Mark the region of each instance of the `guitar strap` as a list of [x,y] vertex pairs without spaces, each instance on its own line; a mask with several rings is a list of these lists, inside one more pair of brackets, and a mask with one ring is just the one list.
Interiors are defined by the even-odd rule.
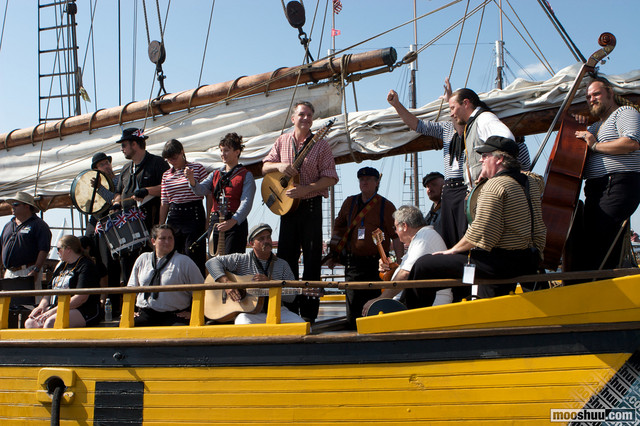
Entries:
[[[360,212],[358,215],[356,215],[349,225],[349,226],[342,237],[336,248],[337,252],[341,253],[345,246],[347,242],[349,236],[351,232],[355,227],[373,207],[382,197],[377,193],[367,204]],[[355,199],[351,202],[353,203],[357,202],[357,199]],[[358,197],[359,195],[353,196]]]
[[299,150],[296,149],[295,138],[296,137],[292,135],[292,142],[293,152],[295,153],[294,162],[298,159],[299,156],[305,149],[310,140],[314,137],[314,133],[310,133],[310,134],[304,142]]

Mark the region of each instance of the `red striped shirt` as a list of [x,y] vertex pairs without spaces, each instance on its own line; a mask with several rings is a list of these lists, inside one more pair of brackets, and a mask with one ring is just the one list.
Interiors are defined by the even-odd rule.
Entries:
[[[194,194],[184,173],[184,169],[176,169],[172,167],[163,173],[161,188],[161,204],[172,204],[170,203],[181,204],[204,199],[200,196]],[[197,182],[203,181],[207,176],[207,171],[201,164],[189,162],[185,165],[194,171],[194,177]]]

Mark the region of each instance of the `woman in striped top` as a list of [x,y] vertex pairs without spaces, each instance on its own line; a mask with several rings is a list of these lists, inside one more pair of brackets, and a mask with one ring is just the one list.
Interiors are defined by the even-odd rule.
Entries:
[[[172,139],[166,143],[161,156],[172,166],[163,174],[161,186],[161,198],[160,223],[169,223],[175,230],[175,247],[179,252],[188,256],[193,260],[204,275],[206,258],[205,244],[199,244],[191,251],[190,246],[206,231],[207,220],[202,200],[203,196],[194,194],[190,188],[186,171],[191,170],[195,179],[200,182],[206,178],[207,172],[201,164],[188,162],[182,145],[178,140]],[[210,197],[207,195],[207,208],[211,202]]]

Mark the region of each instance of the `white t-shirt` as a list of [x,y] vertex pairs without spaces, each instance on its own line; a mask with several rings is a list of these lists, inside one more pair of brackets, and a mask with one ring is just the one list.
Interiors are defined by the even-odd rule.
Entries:
[[395,280],[397,273],[401,270],[410,271],[417,259],[424,255],[446,250],[447,248],[441,236],[434,230],[433,226],[425,226],[418,231],[413,238],[403,258],[401,263],[393,275],[392,280]]

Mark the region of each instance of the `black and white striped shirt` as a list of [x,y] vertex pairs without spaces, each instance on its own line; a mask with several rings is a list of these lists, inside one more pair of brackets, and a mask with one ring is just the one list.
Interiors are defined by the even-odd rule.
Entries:
[[[617,109],[603,122],[600,121],[595,123],[588,128],[589,132],[596,136],[598,143],[604,144],[622,137],[628,137],[640,143],[640,113],[630,106],[622,106]],[[590,151],[585,165],[584,178],[586,179],[602,177],[610,173],[627,172],[640,172],[640,149],[630,153],[616,155]]]

